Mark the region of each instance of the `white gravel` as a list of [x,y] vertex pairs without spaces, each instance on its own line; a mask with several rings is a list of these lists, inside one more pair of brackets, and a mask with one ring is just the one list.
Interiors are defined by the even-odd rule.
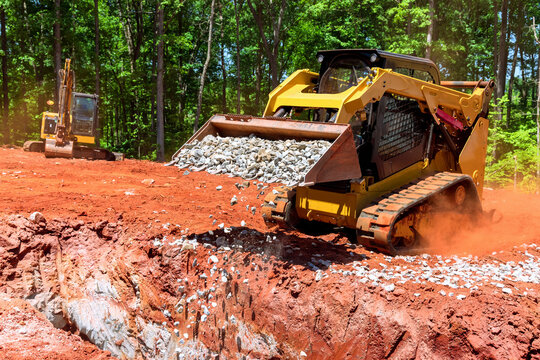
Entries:
[[247,137],[224,137],[208,135],[201,141],[196,140],[188,144],[184,144],[179,153],[168,165],[175,165],[180,168],[188,168],[192,171],[200,171],[204,170],[212,174],[224,174],[241,177],[248,180],[255,179],[268,183],[282,182],[291,185],[302,181],[305,174],[315,164],[332,144],[325,140],[296,141],[292,139],[282,140],[269,140],[256,137],[253,134]]

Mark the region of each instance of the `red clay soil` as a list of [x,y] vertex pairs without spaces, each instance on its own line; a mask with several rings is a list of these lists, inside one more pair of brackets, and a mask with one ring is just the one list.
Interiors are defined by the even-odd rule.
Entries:
[[23,300],[1,296],[0,301],[0,359],[27,359],[58,360],[63,359],[68,360],[91,359],[99,360],[114,359],[109,353],[98,349],[92,344],[83,340],[78,336],[55,328],[46,318],[27,302]]
[[[150,162],[129,160],[118,162],[52,159],[17,149],[0,148],[0,292],[9,300],[0,301],[0,345],[4,349],[22,349],[6,358],[43,358],[51,346],[58,358],[94,359],[108,356],[89,341],[119,357],[138,358],[182,358],[313,359],[447,358],[540,359],[540,226],[540,196],[501,190],[485,190],[483,204],[486,209],[496,208],[504,216],[499,223],[458,234],[451,244],[438,243],[427,255],[393,258],[349,244],[343,234],[312,235],[268,229],[260,217],[260,203],[271,188],[259,189],[252,183],[246,190],[235,187],[242,179],[191,172]],[[116,329],[125,326],[128,331],[111,332],[109,338],[97,341],[81,316],[86,308],[90,314],[101,304],[108,307],[107,317],[115,313]],[[57,302],[56,329],[41,315],[29,308],[28,301],[50,317],[52,300],[46,306],[34,300],[44,296]],[[54,334],[47,337],[26,335],[20,319],[39,332]],[[35,210],[43,214],[45,221],[27,219]],[[106,322],[93,325],[104,334],[110,330]],[[7,302],[18,301],[17,310]],[[230,205],[234,194],[239,204]],[[74,347],[82,350],[72,357]]]

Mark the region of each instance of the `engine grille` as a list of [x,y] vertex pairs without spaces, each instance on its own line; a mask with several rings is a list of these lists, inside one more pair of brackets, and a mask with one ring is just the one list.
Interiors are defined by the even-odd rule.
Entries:
[[381,159],[386,160],[390,159],[416,147],[421,144],[426,130],[425,114],[420,109],[416,100],[401,97],[397,98],[388,94],[384,96],[388,99],[383,121],[384,130],[378,146],[378,152]]

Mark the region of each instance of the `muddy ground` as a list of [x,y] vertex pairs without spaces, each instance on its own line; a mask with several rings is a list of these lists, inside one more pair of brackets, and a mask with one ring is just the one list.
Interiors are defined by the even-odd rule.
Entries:
[[[0,148],[0,347],[0,359],[100,359],[117,358],[140,359],[432,359],[437,358],[540,359],[540,196],[501,190],[484,191],[484,208],[496,208],[504,216],[499,223],[458,234],[450,244],[440,241],[424,255],[391,257],[350,244],[342,233],[314,236],[266,228],[260,216],[260,203],[273,186],[251,184],[246,188],[234,186],[242,179],[190,172],[143,161],[108,162],[43,158],[42,154],[26,153],[19,149]],[[230,205],[234,194],[239,203]]]

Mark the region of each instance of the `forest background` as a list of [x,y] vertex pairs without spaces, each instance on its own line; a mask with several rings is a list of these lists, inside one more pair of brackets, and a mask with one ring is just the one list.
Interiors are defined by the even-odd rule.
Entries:
[[1,60],[0,135],[3,143],[20,145],[26,140],[39,139],[40,113],[57,109],[46,102],[56,98],[57,74],[65,58],[71,58],[76,75],[76,92],[98,93],[101,130],[101,146],[125,153],[128,157],[164,161],[190,137],[194,129],[215,113],[262,114],[269,91],[296,69],[309,68],[317,72],[316,51],[337,48],[373,48],[430,58],[438,65],[444,80],[466,80],[495,79],[497,87],[492,104],[486,179],[492,185],[512,185],[527,190],[538,191],[540,130],[538,107],[540,96],[540,42],[535,37],[534,18],[540,19],[540,3],[536,0],[366,0],[362,1],[346,0],[76,0],[0,0],[0,56]]

